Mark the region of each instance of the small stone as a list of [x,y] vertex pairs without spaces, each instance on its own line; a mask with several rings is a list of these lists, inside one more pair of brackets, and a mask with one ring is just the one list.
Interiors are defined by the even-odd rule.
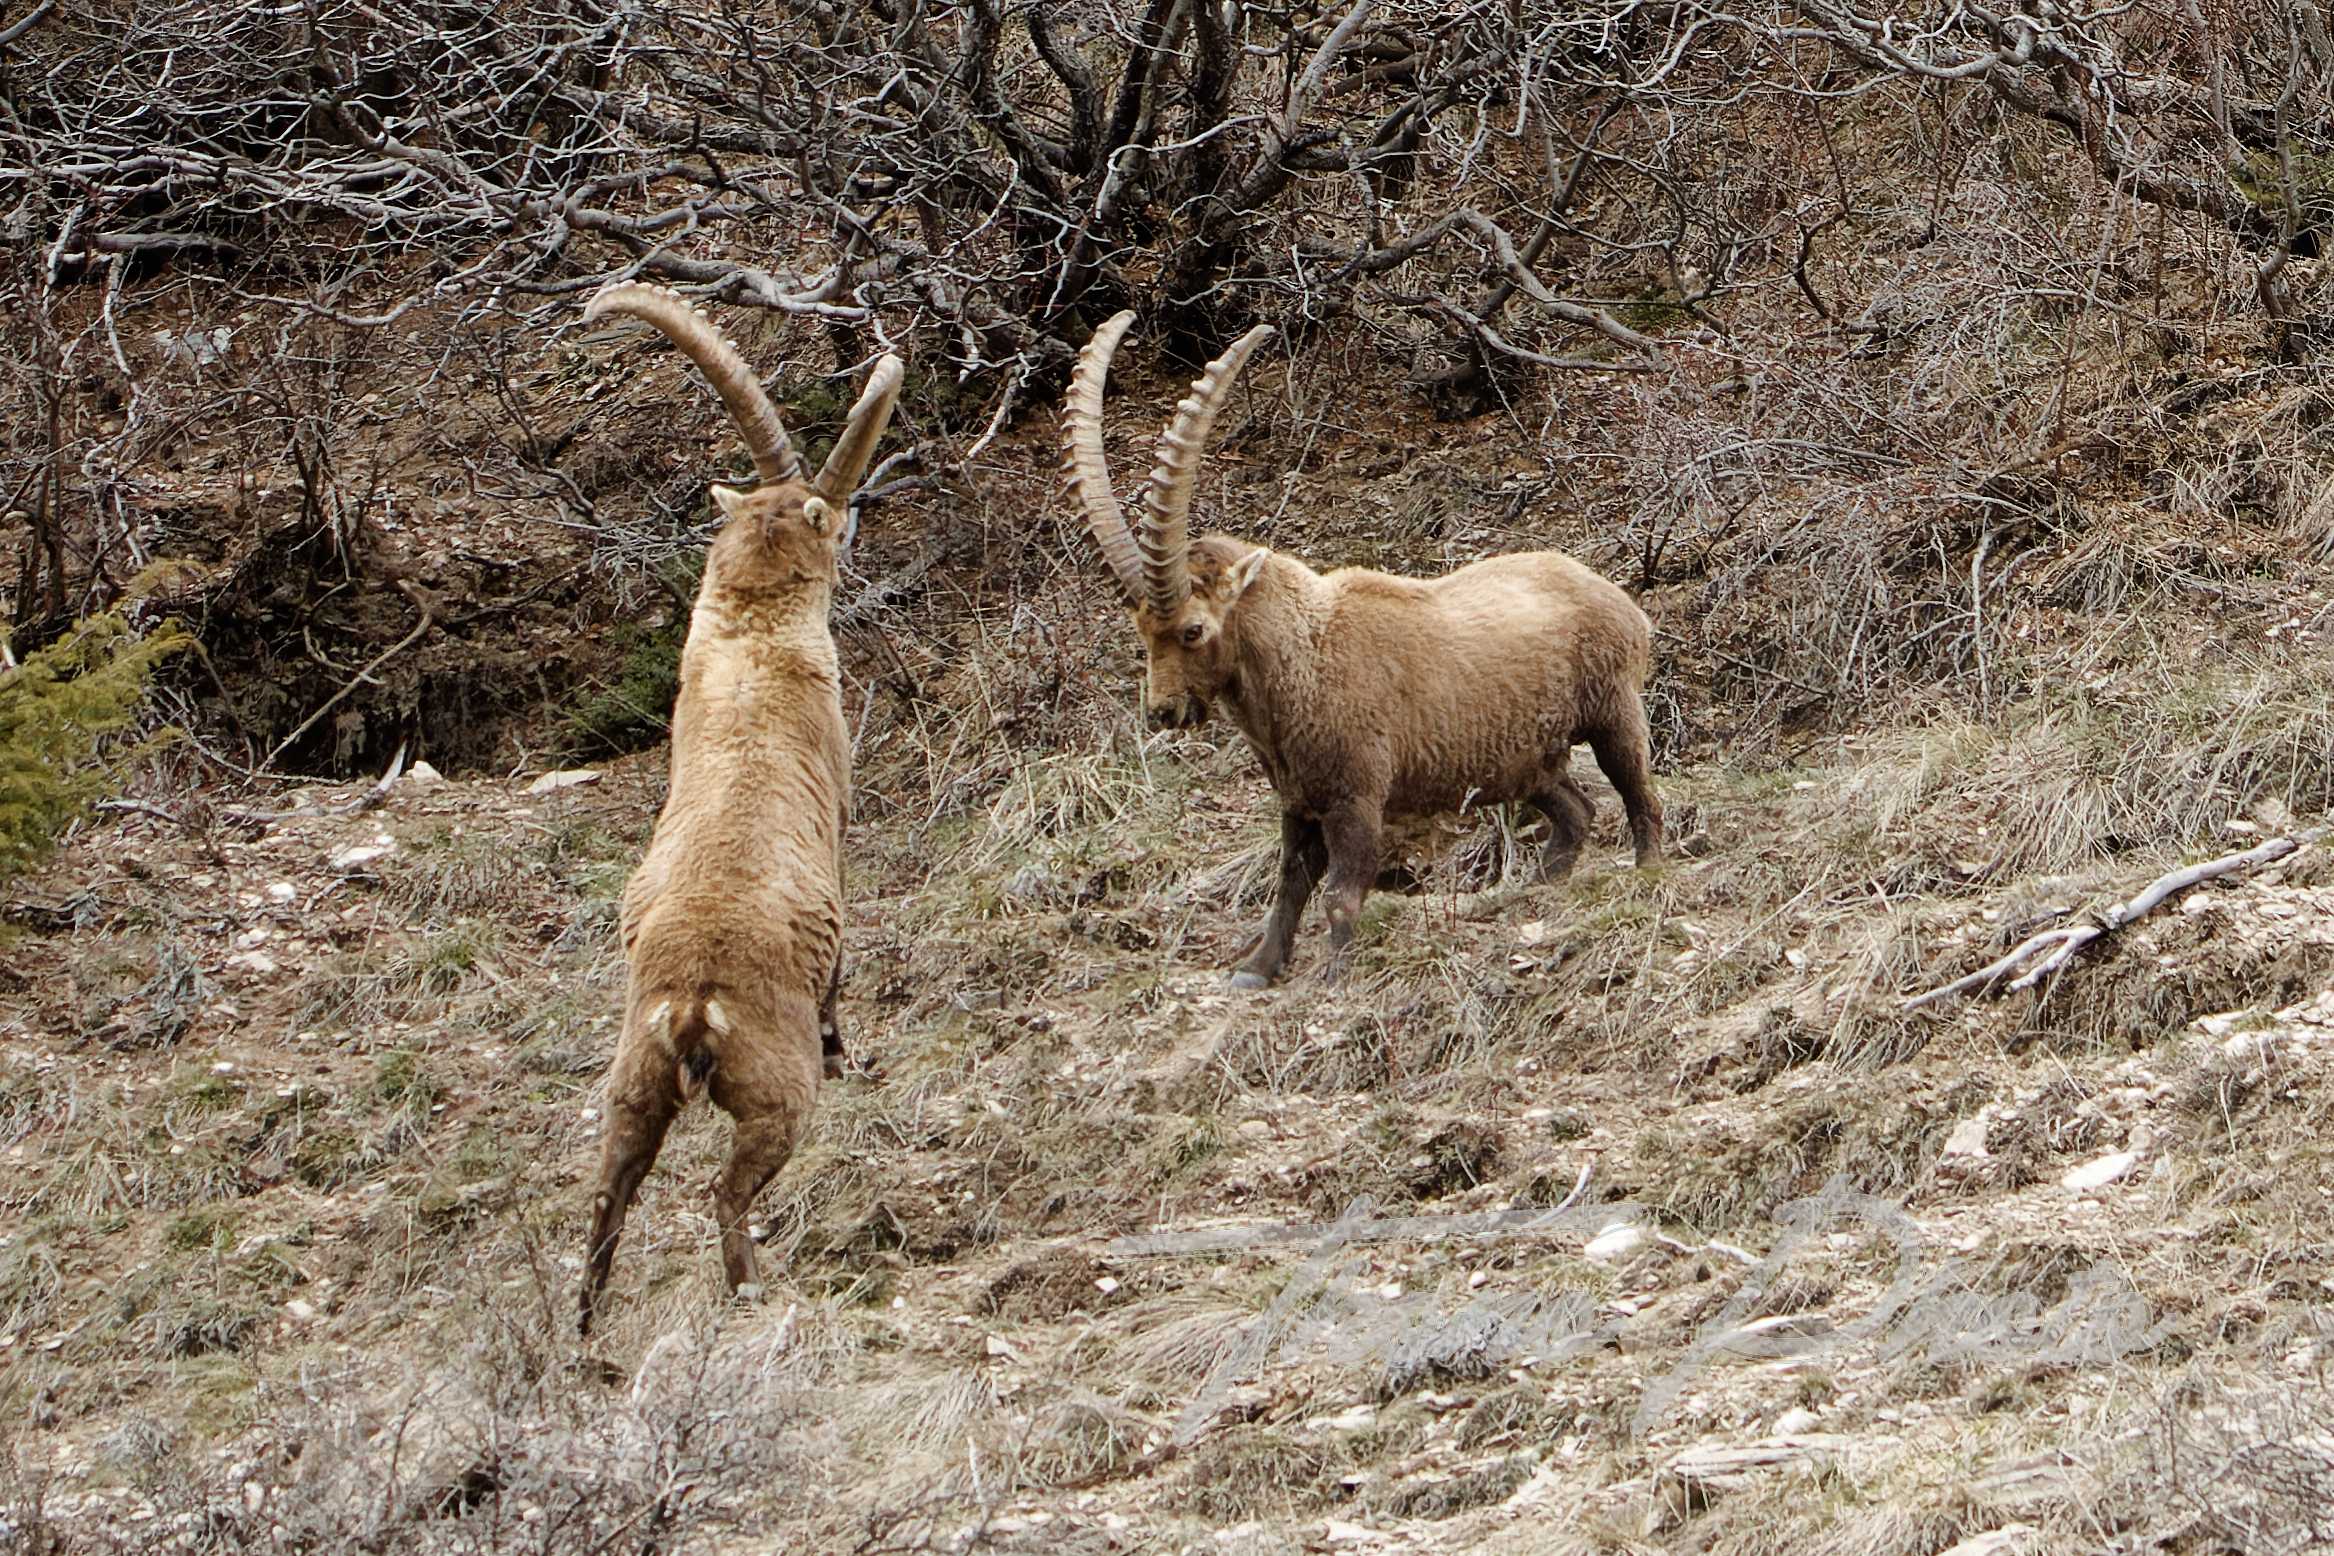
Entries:
[[1820,1417],[1812,1410],[1802,1407],[1797,1407],[1783,1413],[1774,1423],[1774,1432],[1777,1436],[1788,1437],[1803,1434],[1814,1430],[1820,1423]]
[[417,760],[407,770],[402,779],[408,787],[419,789],[437,786],[445,781],[442,773],[426,760]]
[[2023,1523],[2012,1523],[1960,1541],[1940,1552],[1938,1556],[2012,1556],[2029,1548],[2035,1531],[2033,1526]]
[[1113,1277],[1105,1276],[1096,1279],[1094,1283],[1098,1291],[1106,1296],[1113,1294],[1120,1289],[1121,1283]]
[[2236,1033],[2227,1037],[2220,1046],[2221,1055],[2231,1060],[2266,1060],[2274,1054],[2279,1045],[2279,1034],[2272,1031],[2258,1030]]
[[1821,1339],[1835,1332],[1836,1325],[1820,1311],[1765,1316],[1718,1335],[1710,1344],[1722,1353],[1751,1357],[1787,1354],[1793,1343]]
[[603,772],[593,769],[569,769],[545,772],[536,778],[528,787],[526,792],[532,795],[546,794],[574,786],[598,783],[603,779]]
[[2062,1185],[2070,1190],[2084,1191],[2112,1184],[2128,1175],[2140,1161],[2140,1153],[2133,1151],[2123,1151],[2109,1154],[2075,1168],[2062,1177]]
[[391,853],[394,847],[393,843],[378,843],[351,847],[343,850],[333,856],[330,862],[333,869],[345,873],[356,871]]
[[991,1334],[985,1337],[984,1346],[985,1352],[989,1357],[1015,1361],[1020,1360],[1018,1351],[1001,1336]]
[[1959,1122],[1948,1136],[1942,1149],[1943,1157],[1983,1159],[1988,1157],[1987,1140],[1989,1120],[1982,1111]]
[[1628,1222],[1615,1222],[1605,1227],[1583,1246],[1583,1257],[1593,1262],[1604,1263],[1618,1262],[1646,1246],[1649,1240],[1643,1229]]
[[1366,1430],[1375,1425],[1377,1418],[1377,1408],[1368,1404],[1358,1404],[1336,1415],[1311,1419],[1304,1424],[1307,1430],[1329,1432],[1356,1432]]
[[278,903],[289,903],[296,899],[298,894],[296,886],[289,882],[277,882],[269,885],[266,889],[267,897]]
[[1033,863],[1022,866],[1007,881],[1004,887],[1005,894],[1017,900],[1028,901],[1042,900],[1052,894],[1056,884],[1054,874],[1044,867]]
[[318,1312],[312,1304],[303,1299],[293,1299],[285,1304],[285,1313],[293,1322],[304,1325],[313,1322]]
[[1236,1126],[1236,1132],[1241,1136],[1252,1139],[1260,1139],[1268,1137],[1272,1131],[1272,1127],[1267,1120],[1252,1118],[1243,1121]]

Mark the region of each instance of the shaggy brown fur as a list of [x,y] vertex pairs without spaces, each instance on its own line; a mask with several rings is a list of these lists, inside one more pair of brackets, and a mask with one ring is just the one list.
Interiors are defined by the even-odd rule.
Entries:
[[1197,725],[1219,700],[1259,757],[1283,807],[1281,880],[1277,904],[1233,982],[1260,988],[1281,973],[1308,897],[1325,875],[1333,977],[1342,972],[1363,898],[1377,877],[1387,822],[1503,802],[1528,801],[1546,816],[1552,831],[1541,858],[1544,877],[1559,880],[1572,870],[1593,821],[1593,804],[1569,772],[1571,746],[1586,742],[1625,803],[1639,865],[1660,859],[1664,818],[1651,780],[1649,735],[1640,692],[1650,664],[1650,623],[1622,590],[1573,559],[1551,551],[1492,557],[1428,582],[1354,568],[1320,575],[1299,561],[1219,535],[1191,546],[1192,595],[1171,619],[1140,606],[1134,614],[1149,650],[1149,717],[1161,728]]
[[[1134,578],[1113,559],[1149,653],[1148,717],[1156,728],[1192,727],[1220,701],[1259,757],[1283,807],[1280,890],[1273,911],[1232,976],[1235,987],[1264,987],[1281,973],[1310,894],[1325,882],[1332,954],[1326,976],[1343,974],[1362,900],[1378,876],[1388,823],[1480,805],[1528,801],[1549,819],[1542,874],[1559,879],[1571,871],[1593,822],[1593,804],[1569,772],[1571,746],[1587,742],[1625,804],[1640,867],[1662,857],[1663,815],[1651,778],[1650,741],[1641,691],[1650,666],[1650,622],[1624,591],[1573,559],[1551,551],[1495,556],[1429,581],[1352,568],[1321,575],[1297,560],[1219,534],[1186,544],[1177,533],[1198,440],[1259,330],[1210,367],[1180,410],[1143,499],[1146,531]],[[1098,426],[1080,420],[1099,405],[1100,374],[1126,315],[1099,333],[1073,385],[1070,466],[1073,490],[1089,501],[1101,475]],[[1161,588],[1162,560],[1180,552],[1184,577]],[[1088,518],[1102,540],[1116,501]]]
[[[713,488],[727,522],[711,547],[685,643],[672,722],[669,792],[647,851],[625,890],[620,925],[629,968],[623,1028],[607,1085],[606,1122],[578,1325],[588,1335],[628,1209],[679,1107],[705,1092],[735,1120],[731,1156],[711,1185],[728,1289],[753,1291],[757,1272],[747,1217],[755,1196],[789,1157],[810,1114],[821,1077],[841,1058],[836,1017],[842,918],[841,828],[850,786],[850,743],[840,704],[838,663],[827,623],[847,500],[888,417],[900,370],[887,358],[817,482],[792,473],[748,491]],[[662,296],[634,296],[614,304],[655,321],[704,364],[713,349]],[[792,450],[756,443],[757,463],[769,475]],[[708,376],[734,371],[729,358],[715,356]],[[751,442],[760,424],[740,415]]]

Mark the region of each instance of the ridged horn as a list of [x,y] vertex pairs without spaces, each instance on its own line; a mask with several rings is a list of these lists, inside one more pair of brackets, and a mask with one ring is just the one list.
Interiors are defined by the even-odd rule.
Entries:
[[876,365],[814,484],[836,504],[847,503],[865,475],[899,397],[905,367],[898,356],[886,354]]
[[656,327],[699,368],[721,399],[751,453],[761,482],[770,483],[801,478],[801,460],[775,409],[734,345],[699,311],[672,289],[626,280],[603,286],[587,304],[583,314],[587,323],[609,313],[627,313]]
[[1155,613],[1164,616],[1177,610],[1190,593],[1188,562],[1188,514],[1198,470],[1198,459],[1219,412],[1248,357],[1275,329],[1267,323],[1251,329],[1204,369],[1161,436],[1156,462],[1140,494],[1142,511],[1138,541],[1147,600]]
[[1090,531],[1129,604],[1140,598],[1143,574],[1142,563],[1108,473],[1101,416],[1104,379],[1115,351],[1136,316],[1126,309],[1100,327],[1081,352],[1073,374],[1065,406],[1063,471],[1073,501],[1080,507]]

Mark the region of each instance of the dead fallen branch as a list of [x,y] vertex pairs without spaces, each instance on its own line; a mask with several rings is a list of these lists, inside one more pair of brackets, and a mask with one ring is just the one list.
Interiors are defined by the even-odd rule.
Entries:
[[420,620],[406,636],[376,656],[278,743],[262,765],[271,769],[286,751],[360,686],[372,684],[371,675],[390,659],[422,638],[436,623],[437,618],[432,600],[403,581],[392,581],[420,611]]
[[328,807],[304,805],[282,810],[264,811],[235,807],[228,808],[222,813],[231,820],[250,824],[271,825],[285,820],[321,817],[344,817],[363,813],[382,803],[405,769],[410,742],[402,740],[383,776],[363,793],[350,800]]
[[2036,933],[1985,968],[1905,1001],[1902,1009],[1913,1010],[1965,993],[2008,993],[2030,988],[2067,967],[2077,955],[2094,942],[2128,926],[2174,896],[2200,883],[2267,864],[2293,853],[2301,844],[2294,839],[2280,836],[2246,851],[2187,866],[2164,874],[2129,901],[2107,907],[2088,922]]

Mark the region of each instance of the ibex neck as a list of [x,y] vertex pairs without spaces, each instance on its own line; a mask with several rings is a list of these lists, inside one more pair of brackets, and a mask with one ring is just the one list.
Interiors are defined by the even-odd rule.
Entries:
[[700,595],[692,611],[691,636],[743,639],[785,644],[818,642],[831,643],[828,625],[833,588],[823,579],[785,587],[747,591],[728,589],[716,595]]
[[1291,715],[1311,704],[1318,679],[1323,615],[1318,603],[1324,580],[1299,561],[1274,553],[1225,621],[1238,671],[1237,695],[1227,699],[1233,718],[1257,750],[1277,788],[1281,783],[1278,750]]

